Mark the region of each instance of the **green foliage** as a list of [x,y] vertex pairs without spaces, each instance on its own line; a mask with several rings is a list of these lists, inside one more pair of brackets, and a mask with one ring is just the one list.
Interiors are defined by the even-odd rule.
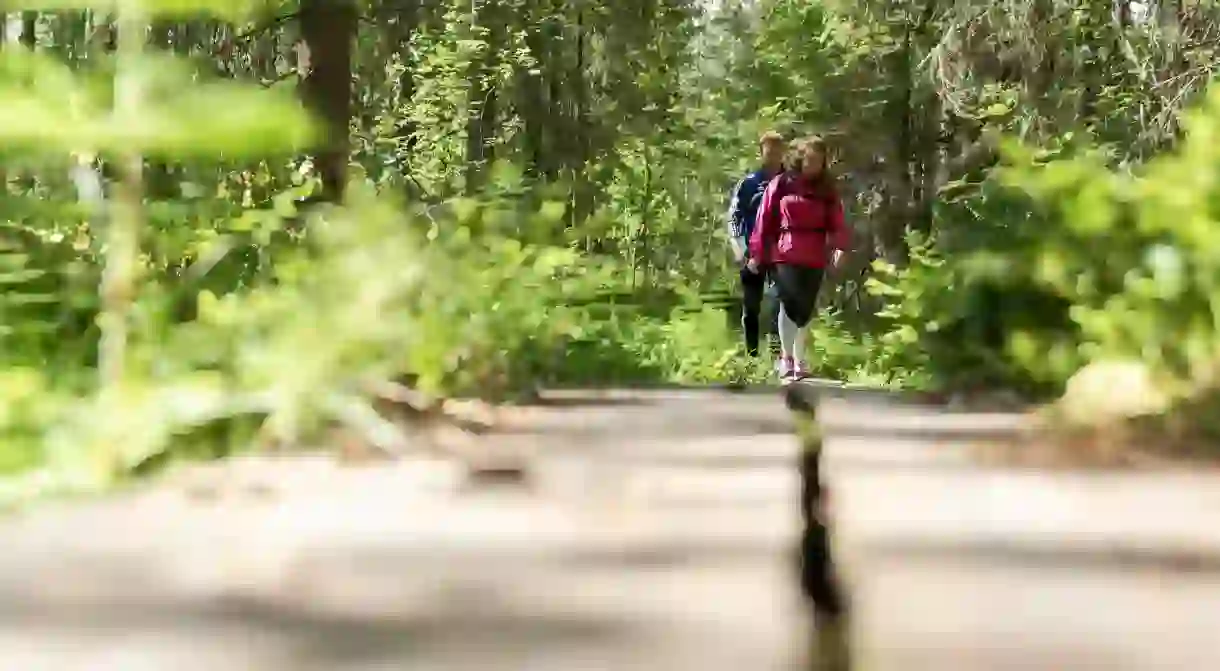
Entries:
[[[8,494],[65,486],[90,488],[176,455],[216,456],[254,443],[316,441],[333,425],[346,425],[373,443],[393,444],[398,429],[375,411],[377,382],[406,379],[429,394],[507,398],[540,384],[688,382],[749,378],[721,311],[684,297],[720,275],[727,258],[716,235],[732,168],[711,152],[690,161],[701,136],[669,96],[694,88],[679,80],[685,50],[651,41],[651,32],[619,32],[603,48],[652,63],[660,74],[618,91],[609,88],[580,112],[584,124],[604,116],[602,136],[569,126],[561,132],[584,133],[586,153],[575,162],[557,145],[533,149],[523,133],[540,133],[525,104],[482,127],[484,157],[471,158],[469,136],[492,103],[487,92],[562,73],[543,72],[542,56],[556,60],[558,16],[540,17],[539,29],[506,32],[470,4],[453,3],[410,35],[410,50],[395,54],[359,95],[380,107],[356,131],[356,157],[382,194],[352,184],[346,206],[300,213],[292,206],[314,188],[309,162],[273,160],[308,144],[312,126],[282,86],[266,90],[213,74],[207,61],[155,49],[128,37],[146,31],[145,20],[193,17],[204,9],[223,19],[245,18],[262,3],[80,3],[117,13],[118,50],[114,54],[79,44],[3,50],[0,85],[8,101],[0,130],[20,179],[7,181],[2,206],[13,222],[0,257],[5,287],[0,335],[15,409],[0,425],[6,469],[25,469]],[[97,31],[99,15],[84,13],[82,19],[39,16],[37,24]],[[655,29],[681,35],[689,13],[659,9]],[[427,202],[400,204],[392,193],[407,182]],[[573,236],[574,208],[589,222],[613,222]],[[118,377],[98,377],[97,365],[118,359]],[[35,384],[25,377],[31,365],[48,370]],[[66,9],[68,5],[43,2],[19,8]],[[256,53],[243,67],[267,61]],[[223,62],[231,43],[216,51]],[[384,42],[360,42],[377,51]]]
[[1009,174],[1010,181],[1045,202],[1058,225],[1040,242],[1032,273],[1037,282],[1073,302],[1072,318],[1080,326],[1083,358],[1089,359],[1134,357],[1147,363],[1156,373],[1191,388],[1213,385],[1218,353],[1217,310],[1220,306],[1220,257],[1216,253],[1216,175],[1220,160],[1216,140],[1220,127],[1220,92],[1213,91],[1204,106],[1189,116],[1186,139],[1177,150],[1154,159],[1136,174],[1109,170],[1096,156],[1083,156],[1043,166],[1035,165],[1024,151],[1013,150],[1016,167]]
[[[625,4],[512,2],[370,3],[354,39],[349,190],[344,207],[297,208],[317,187],[314,160],[297,156],[318,129],[290,92],[297,69],[295,3],[231,0],[31,0],[4,5],[20,14],[22,39],[0,50],[0,173],[0,467],[0,501],[58,487],[89,488],[181,458],[212,457],[266,442],[317,444],[337,425],[390,449],[405,439],[400,426],[378,411],[386,383],[403,382],[431,394],[507,400],[542,386],[769,381],[772,362],[744,358],[730,307],[737,291],[723,227],[731,184],[754,165],[757,136],[765,130],[829,135],[859,248],[810,331],[816,375],[891,387],[1003,384],[1036,393],[1054,391],[1086,361],[1119,356],[1143,358],[1183,388],[1204,386],[1215,369],[1212,220],[1215,106],[1194,121],[1180,153],[1144,164],[1180,135],[1179,114],[1215,66],[1214,48],[1198,46],[1215,17],[1196,7],[1172,30],[1157,22],[1125,24],[1058,0],[1000,7],[990,3],[796,1]],[[1005,175],[990,169],[993,137],[1014,137]]]
[[[1004,150],[1009,166],[992,179],[943,204],[939,215],[947,231],[933,242],[914,235],[908,242],[910,261],[902,267],[876,261],[868,291],[884,301],[885,351],[894,353],[887,366],[921,368],[941,385],[959,382],[1001,384],[1036,393],[1056,391],[1088,361],[1142,361],[1173,393],[1199,395],[1214,386],[1217,367],[1216,293],[1220,278],[1212,243],[1216,125],[1220,120],[1220,98],[1213,94],[1205,105],[1189,116],[1187,137],[1177,150],[1161,155],[1136,170],[1110,168],[1114,156],[1107,151],[1070,148],[1071,141],[1051,151],[1036,151],[1015,142]],[[959,218],[966,212],[975,220],[968,226]]]
[[743,357],[738,333],[726,330],[723,315],[719,310],[706,309],[680,309],[667,320],[639,320],[633,326],[624,342],[628,343],[631,353],[646,366],[664,372],[664,381],[683,383],[707,383],[726,382],[742,384],[763,382],[770,375],[771,369],[767,363]]
[[[13,409],[30,412],[21,420],[0,422],[6,455],[18,455],[16,462],[29,466],[45,460],[57,472],[84,486],[103,485],[166,447],[176,434],[247,410],[219,381],[180,363],[178,376],[152,366],[141,375],[132,370],[131,362],[151,364],[182,356],[173,346],[177,333],[155,313],[142,310],[157,290],[141,291],[141,225],[145,218],[142,157],[248,156],[296,149],[308,140],[309,124],[297,106],[232,84],[193,81],[193,71],[175,57],[146,54],[142,48],[145,12],[171,14],[209,9],[232,15],[237,5],[169,3],[159,8],[135,4],[115,6],[124,37],[116,60],[76,74],[52,56],[24,50],[4,50],[0,55],[0,88],[8,102],[3,111],[3,138],[12,149],[28,154],[75,156],[80,180],[97,179],[89,164],[94,155],[113,158],[125,165],[107,217],[100,307],[79,299],[80,284],[72,285],[73,276],[96,276],[61,243],[65,232],[53,231],[49,239],[28,228],[7,245],[8,284],[15,285],[24,305],[39,301],[63,318],[77,311],[96,314],[100,327],[101,384],[72,388],[79,378],[79,365],[93,363],[78,350],[49,361],[47,341],[64,333],[37,327],[47,321],[16,312],[13,299],[6,301],[2,334],[15,360],[67,368],[58,375],[59,388],[38,403],[37,386],[26,377],[8,378],[22,394],[11,398]],[[61,279],[53,293],[31,293],[44,278]],[[29,250],[60,251],[60,258],[30,255]],[[89,229],[78,227],[77,235],[89,236]]]
[[[192,68],[176,57],[147,53],[134,62],[123,62],[121,71],[105,66],[79,77],[53,57],[23,50],[6,50],[0,60],[0,93],[7,102],[0,111],[0,140],[15,150],[68,154],[84,151],[104,155],[135,151],[147,156],[176,159],[261,157],[271,153],[301,149],[310,138],[308,120],[290,95],[281,91],[262,92],[224,81],[198,81]],[[115,95],[134,85],[142,99],[134,109],[116,108]]]

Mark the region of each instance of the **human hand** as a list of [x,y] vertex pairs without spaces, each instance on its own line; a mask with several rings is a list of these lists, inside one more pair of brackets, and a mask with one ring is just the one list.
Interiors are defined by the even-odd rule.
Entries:
[[733,238],[730,242],[730,247],[735,263],[739,265],[743,265],[745,261],[747,253],[747,249],[745,243],[739,238]]
[[835,250],[832,256],[831,265],[832,272],[839,273],[846,264],[846,254],[841,250]]
[[759,264],[757,259],[751,258],[746,263],[746,269],[750,272],[756,274],[759,272]]

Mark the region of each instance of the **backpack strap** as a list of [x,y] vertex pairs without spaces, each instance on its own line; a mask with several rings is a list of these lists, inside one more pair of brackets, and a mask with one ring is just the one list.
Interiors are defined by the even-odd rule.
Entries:
[[778,231],[783,230],[784,224],[780,206],[782,199],[791,193],[791,174],[784,170],[776,179],[778,180],[772,201],[772,210],[764,213],[768,217],[772,217],[776,220],[774,229]]

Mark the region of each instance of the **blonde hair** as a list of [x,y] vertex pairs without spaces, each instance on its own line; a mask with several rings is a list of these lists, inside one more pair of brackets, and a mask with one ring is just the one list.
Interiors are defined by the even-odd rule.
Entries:
[[782,145],[785,141],[784,136],[775,131],[768,131],[760,136],[758,143],[760,149],[768,145],[774,144],[778,144]]

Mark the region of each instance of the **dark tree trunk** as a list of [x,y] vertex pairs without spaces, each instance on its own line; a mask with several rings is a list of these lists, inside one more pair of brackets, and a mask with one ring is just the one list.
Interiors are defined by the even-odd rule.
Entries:
[[300,33],[298,69],[301,77],[300,92],[303,103],[314,115],[319,125],[321,136],[313,152],[322,187],[321,198],[329,202],[341,202],[346,181],[349,150],[349,124],[352,112],[351,83],[353,44],[358,16],[355,4],[347,0],[303,0],[300,11]]

